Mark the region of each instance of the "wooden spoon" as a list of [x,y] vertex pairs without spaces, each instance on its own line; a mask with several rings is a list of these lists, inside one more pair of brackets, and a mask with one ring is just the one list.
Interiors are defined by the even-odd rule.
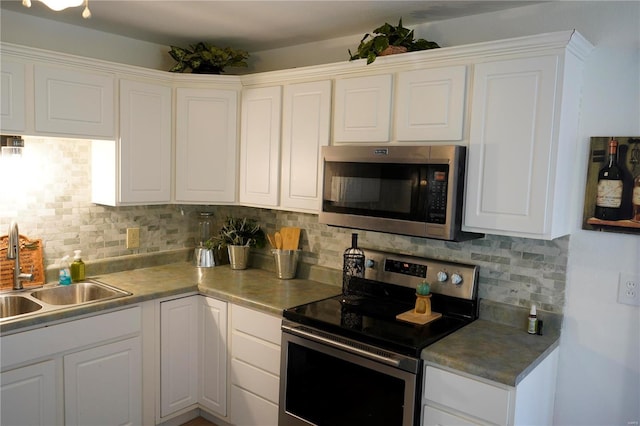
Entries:
[[283,241],[283,250],[296,250],[298,249],[300,233],[300,228],[296,227],[283,227],[280,231]]
[[280,232],[276,232],[275,235],[275,241],[276,249],[280,250],[281,249],[282,249],[283,240],[282,239],[282,234],[281,236]]
[[275,237],[270,234],[267,234],[267,238],[269,243],[271,247],[275,249],[277,248],[275,240]]

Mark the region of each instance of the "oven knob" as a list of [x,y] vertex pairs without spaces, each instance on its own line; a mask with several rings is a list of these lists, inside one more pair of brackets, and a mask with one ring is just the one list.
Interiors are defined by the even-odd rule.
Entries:
[[373,268],[375,265],[375,261],[372,259],[366,259],[365,263],[365,267],[368,268]]
[[463,280],[462,276],[458,274],[455,273],[451,275],[451,280],[454,285],[461,285]]
[[438,281],[443,283],[447,281],[448,277],[448,275],[446,272],[442,271],[441,271],[437,273],[437,279]]

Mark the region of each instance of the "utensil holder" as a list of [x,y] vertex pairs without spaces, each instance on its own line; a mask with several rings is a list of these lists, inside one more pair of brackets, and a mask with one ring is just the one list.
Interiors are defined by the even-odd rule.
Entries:
[[283,250],[273,249],[272,253],[274,256],[277,277],[280,279],[291,279],[295,277],[296,273],[299,256],[299,250]]

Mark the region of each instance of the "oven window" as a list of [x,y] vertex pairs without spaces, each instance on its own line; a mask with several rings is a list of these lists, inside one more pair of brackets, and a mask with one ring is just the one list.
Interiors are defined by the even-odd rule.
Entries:
[[355,425],[382,426],[402,426],[403,416],[405,384],[402,380],[362,366],[289,342],[286,381],[286,411],[319,426],[351,426]]
[[434,223],[445,223],[448,165],[427,165],[374,163],[325,162],[323,198],[323,211],[413,221],[426,221]]

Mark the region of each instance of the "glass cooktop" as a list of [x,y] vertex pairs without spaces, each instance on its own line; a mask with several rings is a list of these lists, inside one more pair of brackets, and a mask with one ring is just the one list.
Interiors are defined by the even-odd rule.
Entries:
[[[407,303],[396,300],[383,300],[374,297],[347,295],[340,295],[288,309],[284,311],[284,317],[289,320],[328,332],[409,356],[419,357],[422,349],[469,323],[473,320],[449,315],[443,312],[443,316],[425,325],[419,325],[397,320],[396,315],[413,309],[413,302]],[[435,302],[433,312],[439,312],[435,307]]]

